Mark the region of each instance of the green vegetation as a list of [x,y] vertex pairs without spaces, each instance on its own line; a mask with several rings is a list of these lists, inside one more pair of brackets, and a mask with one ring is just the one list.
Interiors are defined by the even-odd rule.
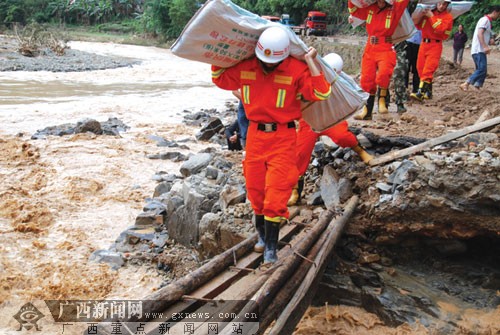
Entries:
[[[77,26],[82,27],[90,33],[138,35],[163,41],[175,39],[181,32],[184,26],[199,8],[203,5],[203,1],[191,0],[0,0],[0,24],[10,30],[15,26],[23,26],[33,23],[49,24],[67,28]],[[335,32],[351,32],[350,26],[347,22],[347,0],[234,0],[235,3],[252,12],[262,15],[280,15],[285,12],[297,23],[302,22],[309,10],[319,10],[328,13],[330,27],[334,27]],[[460,23],[464,24],[467,32],[471,34],[478,19],[487,12],[487,7],[493,2],[489,0],[478,0],[471,11],[459,17],[456,21],[456,26]],[[500,21],[494,23],[494,30],[500,29]]]
[[[454,29],[453,33],[458,30],[458,25],[461,24],[465,27],[464,28],[471,42],[473,34],[477,21],[484,15],[489,13],[489,7],[494,4],[500,5],[500,1],[496,0],[480,0],[473,5],[471,10],[465,14],[460,16],[455,20],[454,25]],[[495,20],[492,24],[494,33],[499,31],[500,27],[500,20]]]

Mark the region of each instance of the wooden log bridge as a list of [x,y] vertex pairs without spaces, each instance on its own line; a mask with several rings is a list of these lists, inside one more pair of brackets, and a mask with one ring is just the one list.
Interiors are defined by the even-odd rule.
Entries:
[[[256,233],[245,240],[215,257],[198,269],[142,299],[144,310],[160,313],[158,318],[130,317],[121,323],[134,334],[133,325],[141,325],[141,334],[153,335],[161,334],[262,334],[267,330],[270,334],[291,335],[316,292],[317,285],[322,276],[335,244],[353,213],[359,201],[357,196],[352,196],[342,209],[328,209],[322,213],[319,219],[304,225],[286,224],[280,230],[280,249],[278,253],[279,260],[271,266],[260,266],[262,254],[253,252],[253,246],[258,238]],[[114,334],[109,319],[108,322],[99,327],[98,334]],[[291,217],[295,216],[299,210],[295,207],[291,211]],[[274,325],[268,329],[275,319]]]

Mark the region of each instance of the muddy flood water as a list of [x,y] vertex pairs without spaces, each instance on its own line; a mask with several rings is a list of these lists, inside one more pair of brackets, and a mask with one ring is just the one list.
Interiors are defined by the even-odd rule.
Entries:
[[[43,316],[37,323],[44,334],[81,334],[87,324],[54,324],[43,299],[108,299],[140,299],[157,289],[162,282],[161,274],[134,266],[125,266],[116,271],[105,265],[88,262],[92,251],[108,248],[122,231],[133,224],[144,203],[144,199],[151,196],[156,185],[152,178],[156,171],[178,171],[178,163],[149,160],[146,155],[160,152],[155,142],[147,136],[154,135],[177,140],[194,136],[196,130],[182,124],[183,110],[195,112],[205,108],[223,109],[226,101],[236,102],[230,92],[220,90],[212,84],[208,65],[177,58],[165,49],[99,43],[73,42],[71,48],[106,55],[116,55],[142,61],[139,65],[103,71],[61,73],[39,72],[0,72],[0,334],[19,334],[20,323],[15,317],[26,303],[32,303]],[[374,315],[357,308],[344,306],[329,306],[309,309],[296,334],[428,334],[421,325],[404,325],[397,328],[388,328]],[[39,129],[89,118],[104,121],[111,117],[118,118],[131,128],[120,137],[81,134],[61,137],[50,136],[44,140],[30,140],[31,135]],[[203,143],[189,144],[193,152],[203,148]]]

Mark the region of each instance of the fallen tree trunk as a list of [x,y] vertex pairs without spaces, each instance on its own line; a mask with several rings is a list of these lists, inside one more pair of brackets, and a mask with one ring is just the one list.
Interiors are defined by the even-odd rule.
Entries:
[[475,124],[456,131],[427,141],[411,147],[396,151],[388,153],[370,160],[369,163],[370,166],[374,166],[382,164],[428,149],[432,147],[464,136],[471,133],[495,126],[500,124],[500,116],[492,119]]

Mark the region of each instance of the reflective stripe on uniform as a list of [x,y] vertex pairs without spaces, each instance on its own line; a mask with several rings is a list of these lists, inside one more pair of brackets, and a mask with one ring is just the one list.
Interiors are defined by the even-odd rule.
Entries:
[[216,79],[220,77],[220,75],[226,70],[223,68],[221,68],[215,71],[212,71],[212,78],[215,78]]
[[437,19],[437,21],[431,26],[434,28],[438,27],[442,22],[442,21],[441,19]]
[[288,220],[284,217],[278,216],[276,217],[272,217],[264,216],[264,219],[267,221],[278,223],[282,221],[283,220]]
[[373,14],[374,13],[373,10],[369,10],[369,13],[367,17],[366,22],[368,24],[370,24],[372,20]]
[[388,29],[391,27],[391,13],[388,13],[386,17],[385,24],[385,28]]
[[242,87],[241,96],[242,94],[242,99],[244,104],[250,104],[250,86],[248,85],[243,85]]
[[314,94],[317,98],[321,100],[325,100],[330,96],[331,92],[331,87],[330,85],[328,91],[324,93],[322,92],[320,92],[315,89],[314,90]]
[[283,108],[284,106],[286,95],[286,90],[284,89],[279,89],[278,92],[278,94],[276,102],[276,107],[279,108]]

